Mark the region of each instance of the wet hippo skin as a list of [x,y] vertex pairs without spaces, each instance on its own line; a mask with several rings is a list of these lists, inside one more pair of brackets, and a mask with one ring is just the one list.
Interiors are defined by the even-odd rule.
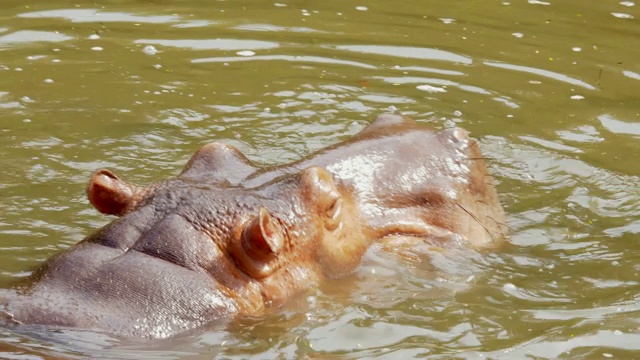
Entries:
[[458,241],[478,249],[494,247],[503,238],[505,218],[490,176],[477,145],[462,128],[454,128],[437,132],[398,115],[382,115],[351,140],[323,149],[300,161],[271,168],[258,168],[235,148],[218,142],[206,145],[195,153],[179,176],[145,187],[129,184],[107,170],[99,170],[93,174],[87,189],[89,200],[101,213],[117,215],[117,219],[68,250],[48,260],[4,305],[4,317],[14,323],[50,325],[94,329],[125,336],[164,337],[238,314],[259,315],[270,305],[279,303],[325,279],[342,277],[354,271],[371,243],[389,236],[413,237],[438,242]]

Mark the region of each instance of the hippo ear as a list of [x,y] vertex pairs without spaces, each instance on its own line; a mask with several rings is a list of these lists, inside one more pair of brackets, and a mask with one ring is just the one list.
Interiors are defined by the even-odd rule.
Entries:
[[254,217],[248,224],[243,231],[242,236],[242,245],[246,253],[252,258],[258,260],[265,260],[279,253],[284,246],[284,234],[279,223],[273,219],[265,208],[261,208],[258,216]]
[[256,170],[249,160],[236,148],[230,145],[215,142],[203,146],[192,156],[179,176],[190,177],[206,176],[210,181],[219,181],[239,179]]
[[90,202],[97,210],[104,214],[121,216],[125,214],[128,209],[132,208],[135,204],[135,199],[136,187],[120,179],[110,171],[105,169],[101,169],[93,173],[87,188],[87,195]]
[[310,207],[315,208],[318,213],[322,215],[325,221],[325,227],[329,230],[334,230],[341,224],[341,215],[343,203],[342,196],[336,187],[332,176],[327,170],[321,167],[314,166],[306,169],[301,174],[301,184],[302,196]]

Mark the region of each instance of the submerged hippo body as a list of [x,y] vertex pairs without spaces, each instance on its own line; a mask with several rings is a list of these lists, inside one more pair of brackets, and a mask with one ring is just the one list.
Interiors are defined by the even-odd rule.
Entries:
[[476,248],[486,248],[495,244],[503,235],[504,214],[476,143],[460,128],[436,132],[400,116],[382,115],[351,140],[322,150],[298,162],[266,169],[256,167],[235,148],[219,143],[206,145],[196,152],[178,177],[143,188],[128,184],[106,170],[100,170],[93,175],[87,191],[91,203],[102,213],[118,215],[117,219],[73,247],[47,261],[17,297],[8,301],[4,308],[5,317],[16,323],[52,325],[96,329],[126,336],[164,337],[236,314],[258,315],[270,304],[281,302],[324,279],[344,276],[354,271],[371,242],[393,235],[421,237],[433,241],[463,241]]

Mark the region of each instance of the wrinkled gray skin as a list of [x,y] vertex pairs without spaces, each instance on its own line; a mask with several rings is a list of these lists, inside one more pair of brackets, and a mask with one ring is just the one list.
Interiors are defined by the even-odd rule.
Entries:
[[11,323],[38,324],[94,329],[125,336],[164,337],[238,314],[259,315],[270,305],[280,303],[324,279],[344,276],[354,271],[371,242],[390,236],[418,237],[440,242],[459,241],[476,248],[491,248],[504,236],[504,214],[476,143],[461,128],[449,129],[437,133],[408,119],[394,115],[382,115],[353,139],[322,150],[298,162],[265,169],[257,168],[235,148],[218,143],[206,145],[195,154],[178,177],[143,188],[124,182],[107,170],[96,171],[88,187],[89,200],[100,212],[118,215],[117,219],[70,249],[50,259],[5,303],[4,316]]

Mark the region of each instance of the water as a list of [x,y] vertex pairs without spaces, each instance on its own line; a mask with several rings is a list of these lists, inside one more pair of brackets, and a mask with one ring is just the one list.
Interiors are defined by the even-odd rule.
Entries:
[[640,356],[638,276],[640,269],[640,168],[636,159],[640,153],[640,30],[638,4],[632,1],[416,1],[328,1],[317,3],[238,1],[111,1],[106,3],[49,1],[34,5],[5,0],[0,11],[0,189],[0,288],[24,277],[47,257],[69,247],[109,220],[89,207],[83,191],[91,171],[106,166],[128,180],[143,184],[177,174],[194,150],[213,139],[233,144],[258,163],[273,164],[294,160],[355,134],[380,112],[400,111],[434,127],[463,126],[478,139],[495,175],[512,231],[509,246],[484,255],[462,250],[404,249],[389,253],[374,246],[356,275],[323,285],[264,317],[250,318],[161,341],[119,340],[84,331],[47,332],[37,328],[16,332],[0,330],[0,358],[15,358],[19,352],[33,359],[56,357],[127,359],[363,358],[502,359],[626,359]]

